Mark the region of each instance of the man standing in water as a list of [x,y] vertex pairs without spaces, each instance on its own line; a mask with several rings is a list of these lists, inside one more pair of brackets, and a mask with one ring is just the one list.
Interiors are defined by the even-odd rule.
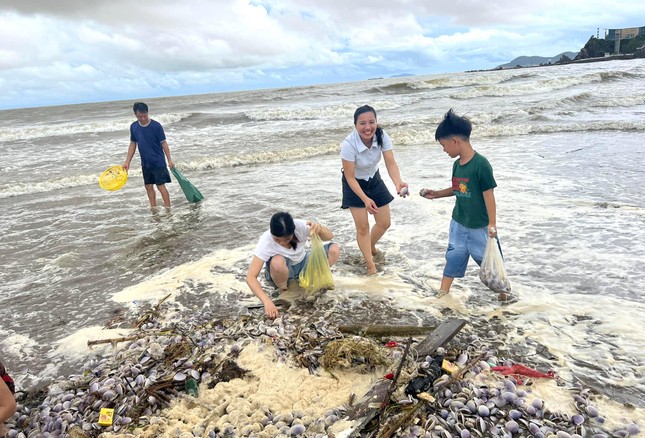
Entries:
[[128,171],[135,151],[138,147],[141,159],[143,178],[151,208],[156,206],[156,194],[153,186],[156,185],[162,197],[165,207],[169,208],[171,206],[169,194],[165,184],[171,182],[167,166],[174,169],[174,164],[172,160],[162,125],[148,116],[148,106],[142,102],[136,102],[132,107],[137,120],[130,125],[130,143],[127,156],[122,168]]

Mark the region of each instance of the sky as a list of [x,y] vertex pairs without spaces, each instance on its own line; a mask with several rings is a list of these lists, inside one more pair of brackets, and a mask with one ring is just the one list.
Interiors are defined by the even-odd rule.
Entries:
[[147,1],[113,0],[0,0],[0,109],[22,108],[69,104],[345,82],[400,75],[425,75],[494,68],[519,56],[554,56],[566,51],[577,52],[598,29],[602,38],[606,28],[645,27],[645,0],[624,0],[617,4],[614,0],[446,0],[165,0]]

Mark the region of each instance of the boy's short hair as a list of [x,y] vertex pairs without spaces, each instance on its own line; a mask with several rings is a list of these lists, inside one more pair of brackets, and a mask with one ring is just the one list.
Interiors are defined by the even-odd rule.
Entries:
[[472,123],[465,117],[459,116],[454,113],[451,108],[445,115],[443,120],[438,126],[435,133],[435,140],[439,141],[439,140],[450,137],[457,136],[461,137],[465,140],[469,140],[472,129]]
[[133,106],[133,110],[135,114],[136,113],[138,112],[144,114],[149,112],[147,104],[146,104],[142,102],[135,102]]

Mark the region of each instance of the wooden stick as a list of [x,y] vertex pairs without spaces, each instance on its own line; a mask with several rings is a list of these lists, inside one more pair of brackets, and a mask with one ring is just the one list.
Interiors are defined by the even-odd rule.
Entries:
[[450,377],[453,379],[459,379],[463,377],[463,375],[482,359],[485,355],[485,353],[482,353],[472,360],[455,374],[456,375]]
[[377,438],[388,438],[394,433],[403,425],[407,423],[416,413],[420,408],[426,404],[425,400],[420,400],[419,402],[397,421],[393,421],[390,425],[379,434],[378,433]]
[[395,390],[396,390],[396,385],[407,356],[410,350],[412,338],[408,338],[406,345],[395,374],[390,384],[390,386],[383,400],[380,412],[381,422],[384,421],[383,414],[387,405],[387,403]]
[[390,336],[394,337],[399,336],[407,336],[427,334],[435,329],[435,327],[423,326],[400,326],[378,325],[363,325],[354,324],[339,326],[338,328],[340,332],[365,336],[382,337]]
[[[132,340],[139,339],[142,337],[138,335],[133,335],[133,336],[114,338],[105,339],[99,340],[88,340],[87,344],[89,347],[100,344],[111,343],[123,342]],[[147,334],[144,335],[147,336]]]

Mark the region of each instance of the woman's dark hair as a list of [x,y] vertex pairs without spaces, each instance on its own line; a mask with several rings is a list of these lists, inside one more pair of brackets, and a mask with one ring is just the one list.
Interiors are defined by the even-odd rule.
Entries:
[[439,141],[439,140],[450,137],[458,136],[465,140],[469,140],[472,129],[472,124],[466,117],[462,117],[455,114],[451,108],[445,115],[442,121],[436,129],[435,136],[435,140]]
[[[363,113],[372,112],[375,118],[377,118],[376,112],[374,108],[368,105],[364,105],[359,107],[355,110],[354,117],[354,125],[356,125],[358,117]],[[375,132],[378,146],[383,146],[383,131],[379,126]]]
[[137,112],[144,114],[148,113],[149,111],[147,104],[146,104],[142,102],[136,102],[135,104],[134,102],[133,109],[134,113],[138,113]]
[[292,216],[287,212],[278,212],[273,215],[270,222],[270,231],[273,236],[278,237],[292,236],[290,243],[292,249],[296,249],[299,242],[295,234],[295,224]]

